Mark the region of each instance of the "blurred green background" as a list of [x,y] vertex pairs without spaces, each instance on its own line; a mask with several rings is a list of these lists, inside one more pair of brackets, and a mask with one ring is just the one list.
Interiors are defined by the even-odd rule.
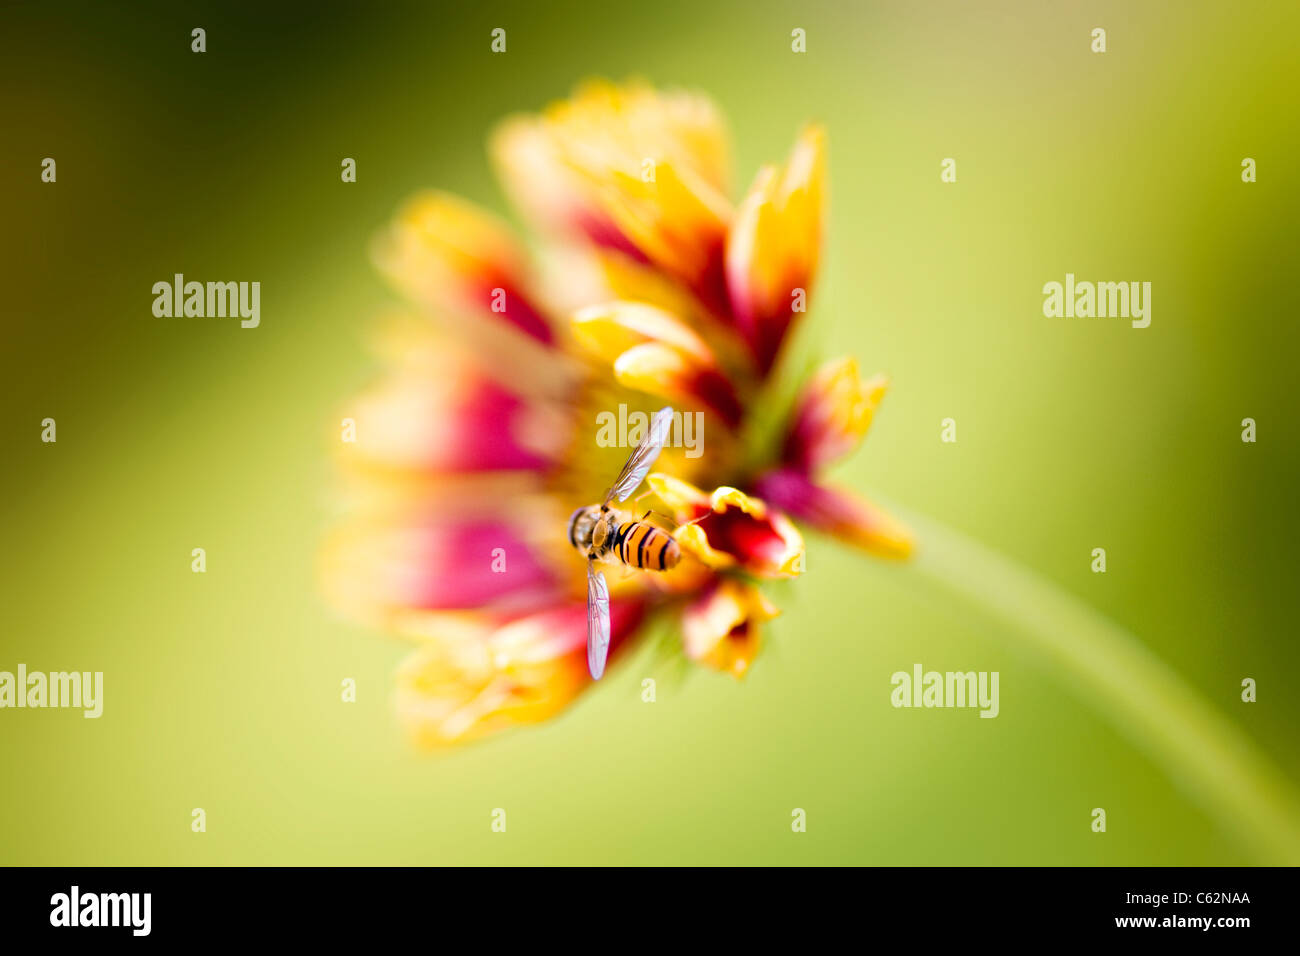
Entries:
[[[394,300],[368,263],[368,242],[407,194],[440,187],[505,211],[483,151],[486,134],[504,113],[541,107],[587,76],[640,77],[711,93],[731,122],[737,186],[784,153],[804,120],[825,121],[831,140],[831,221],[826,262],[801,348],[891,373],[895,385],[864,448],[836,477],[937,517],[1040,573],[1126,626],[1297,781],[1297,450],[1295,276],[1297,246],[1296,3],[899,3],[357,4],[278,10],[263,4],[7,4],[0,13],[4,306],[0,669],[104,670],[105,712],[0,711],[0,864],[560,863],[1237,864],[1257,858],[1076,693],[989,621],[916,575],[814,539],[807,576],[775,595],[786,611],[745,683],[701,671],[679,681],[646,654],[621,667],[559,720],[437,758],[413,751],[390,713],[391,675],[406,645],[334,618],[317,594],[313,560],[331,511],[333,411],[378,369],[362,345],[370,320]],[[1001,716],[891,708],[889,675],[913,665],[1001,671]],[[173,275],[262,281],[262,327],[245,332],[233,320],[155,320],[150,286]],[[1041,286],[1065,275],[1153,282],[1153,324],[1043,318]],[[662,677],[654,706],[639,701],[645,676]],[[508,54],[489,53],[489,31],[507,28]],[[358,183],[339,182],[341,157],[358,159]],[[1091,548],[1107,548],[1109,573],[1090,573]],[[207,548],[208,573],[190,573],[191,548]],[[39,182],[43,157],[57,158],[58,184]],[[1092,807],[1108,809],[1108,833],[1089,831]],[[339,703],[342,678],[358,680],[358,703]],[[940,184],[942,158],[957,159],[958,183]],[[58,444],[40,443],[44,417],[58,419]],[[807,30],[808,54],[790,53],[792,28]],[[1258,420],[1258,444],[1239,441],[1245,416]],[[207,29],[207,54],[189,52],[194,26]],[[1245,676],[1259,681],[1258,703],[1238,699]],[[207,833],[191,833],[190,808],[206,808]],[[1095,26],[1108,30],[1108,53],[1089,52]],[[791,833],[791,808],[808,811],[808,833]],[[1258,183],[1240,182],[1244,156],[1258,160]],[[958,421],[957,444],[939,442],[944,417]],[[510,814],[506,835],[489,830],[494,807]]]

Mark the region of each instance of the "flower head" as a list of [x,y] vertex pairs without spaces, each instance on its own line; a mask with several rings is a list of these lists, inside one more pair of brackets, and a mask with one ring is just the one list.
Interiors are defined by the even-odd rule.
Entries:
[[397,709],[416,740],[431,747],[461,742],[556,715],[587,688],[585,564],[566,538],[567,515],[601,500],[634,441],[599,441],[602,415],[629,421],[668,401],[698,424],[699,448],[667,446],[630,517],[659,525],[679,542],[681,561],[664,572],[610,570],[612,658],[622,657],[651,618],[671,617],[688,659],[741,678],[760,652],[763,626],[779,613],[761,582],[804,571],[803,523],[880,554],[901,558],[911,549],[908,531],[863,500],[821,484],[819,472],[859,444],[884,393],[884,379],[861,380],[851,359],[829,364],[805,384],[769,459],[755,461],[750,452],[755,404],[769,389],[796,317],[805,310],[818,263],[824,206],[826,136],[818,126],[803,131],[784,166],[764,168],[734,206],[730,195],[726,134],[714,105],[699,95],[600,82],[535,115],[510,118],[492,136],[492,152],[510,195],[547,250],[538,265],[508,225],[460,198],[429,192],[407,203],[375,245],[375,260],[409,305],[381,325],[375,341],[387,370],[379,382],[342,409],[356,431],[340,448],[350,499],[348,519],[328,539],[321,561],[326,590],[339,607],[416,645],[398,673]]

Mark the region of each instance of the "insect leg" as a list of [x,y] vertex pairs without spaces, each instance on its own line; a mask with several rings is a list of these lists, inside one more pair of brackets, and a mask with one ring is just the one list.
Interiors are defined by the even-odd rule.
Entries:
[[713,511],[706,511],[705,513],[694,519],[677,525],[677,528],[680,528],[696,524],[713,514]]

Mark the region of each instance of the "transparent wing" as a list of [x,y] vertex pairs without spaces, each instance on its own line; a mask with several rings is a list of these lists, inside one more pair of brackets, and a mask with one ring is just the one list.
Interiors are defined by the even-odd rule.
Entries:
[[588,635],[587,648],[589,669],[593,679],[598,680],[602,677],[605,667],[610,640],[609,594],[607,584],[602,572],[596,569],[594,562],[589,560],[587,565],[588,587],[588,600],[587,615]]
[[616,480],[606,494],[603,504],[607,504],[615,497],[622,502],[639,486],[658,456],[667,439],[671,425],[673,410],[670,406],[666,406],[655,413],[646,435],[632,452]]

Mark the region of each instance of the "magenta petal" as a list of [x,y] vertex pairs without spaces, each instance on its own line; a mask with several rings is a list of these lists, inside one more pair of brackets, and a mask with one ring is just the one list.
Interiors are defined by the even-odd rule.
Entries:
[[763,476],[756,482],[756,492],[767,502],[779,508],[795,519],[880,556],[902,558],[910,556],[913,546],[912,535],[906,527],[872,503],[847,491],[825,487],[816,483],[804,472],[794,469],[779,469]]
[[496,286],[493,292],[499,287],[503,293],[503,310],[497,314],[528,336],[544,344],[554,344],[555,334],[549,323],[525,296],[510,288],[503,286]]
[[476,609],[521,613],[554,603],[565,591],[514,524],[493,518],[457,518],[439,515],[403,523],[379,522],[351,526],[328,547],[324,556],[326,584],[341,604],[380,612],[414,608],[426,610]]
[[412,586],[411,605],[424,608],[461,608],[478,607],[503,601],[526,601],[530,596],[550,592],[554,582],[542,562],[536,558],[522,537],[508,523],[484,520],[440,526],[434,525],[420,530],[425,537],[414,542],[417,549],[407,582]]
[[460,381],[427,381],[407,376],[382,385],[356,403],[356,440],[344,446],[344,453],[365,464],[390,469],[438,473],[545,470],[551,463],[542,446],[546,435],[537,433],[547,420],[543,410],[499,384],[465,373]]
[[[587,604],[583,601],[543,609],[527,616],[528,620],[543,637],[532,651],[539,658],[556,657],[581,652],[585,663],[587,636]],[[610,655],[627,639],[632,636],[645,617],[646,603],[633,597],[612,601],[610,607],[611,640]]]
[[455,421],[455,433],[448,450],[455,454],[461,467],[466,470],[543,469],[549,462],[536,452],[519,443],[517,433],[526,428],[527,403],[501,386],[485,381],[476,396],[461,409]]

